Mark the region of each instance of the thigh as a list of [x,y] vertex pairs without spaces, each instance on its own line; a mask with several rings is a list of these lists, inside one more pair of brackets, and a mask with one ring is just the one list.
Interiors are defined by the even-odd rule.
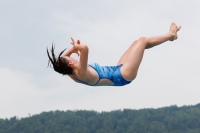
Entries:
[[136,41],[132,44],[128,50],[126,57],[126,58],[123,63],[123,65],[120,70],[123,77],[125,79],[129,81],[132,80],[134,80],[137,74],[139,66],[141,62],[143,57],[144,51],[147,45],[146,46],[145,40],[141,38],[137,41]]
[[117,64],[117,65],[124,64],[127,58],[129,52],[131,48],[131,46],[130,46],[121,57]]

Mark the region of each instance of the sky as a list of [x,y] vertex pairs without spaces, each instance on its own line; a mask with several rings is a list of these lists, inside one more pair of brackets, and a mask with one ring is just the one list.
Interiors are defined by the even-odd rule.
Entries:
[[[12,0],[0,0],[0,31],[1,45],[0,54],[0,118],[4,119],[16,116],[20,118],[26,117],[48,111],[59,110],[82,110],[109,111],[123,109],[159,108],[174,105],[180,106],[189,105],[194,105],[200,103],[200,36],[200,17],[197,16],[200,11],[200,1],[196,0],[150,0],[128,0],[124,1],[116,0],[103,0],[99,1],[85,0],[36,0],[32,1],[22,0],[18,1]],[[178,34],[178,40],[171,42],[166,42],[156,47],[146,50],[136,79],[131,84],[121,87],[113,87],[109,86],[93,87],[75,83],[67,76],[63,76],[57,73],[52,69],[47,67],[48,59],[46,52],[47,47],[50,48],[53,42],[56,46],[56,53],[59,53],[63,49],[72,47],[70,37],[78,39],[89,47],[89,62],[96,62],[102,65],[116,65],[120,57],[132,43],[139,38],[145,36],[153,36],[167,33],[172,22],[183,27]],[[77,58],[76,54],[71,56]]]

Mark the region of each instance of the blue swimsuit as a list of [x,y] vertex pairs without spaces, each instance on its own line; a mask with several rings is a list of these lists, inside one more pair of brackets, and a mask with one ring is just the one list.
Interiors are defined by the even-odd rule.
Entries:
[[101,66],[96,63],[89,64],[90,68],[91,67],[98,73],[99,77],[98,81],[93,85],[91,85],[86,82],[80,80],[75,77],[74,78],[81,83],[88,85],[93,86],[97,85],[101,79],[107,79],[111,80],[114,84],[114,86],[123,86],[130,83],[132,81],[128,81],[123,78],[120,72],[120,69],[123,64],[116,66]]

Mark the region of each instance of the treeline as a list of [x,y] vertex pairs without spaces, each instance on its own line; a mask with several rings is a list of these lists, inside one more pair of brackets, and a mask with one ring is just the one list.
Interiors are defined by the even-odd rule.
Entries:
[[147,109],[133,110],[131,109],[117,110],[109,112],[101,112],[81,110],[82,111],[58,111],[44,112],[38,115],[31,116],[27,118],[18,119],[17,117],[13,117],[9,119],[0,119],[0,133],[200,133],[200,104],[193,106],[185,106],[181,107],[173,106],[156,109]]

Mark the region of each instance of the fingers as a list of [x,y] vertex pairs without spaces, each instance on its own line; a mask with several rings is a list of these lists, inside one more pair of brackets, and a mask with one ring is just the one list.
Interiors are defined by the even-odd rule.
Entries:
[[80,40],[75,41],[71,36],[72,43],[71,41],[72,46],[73,45],[78,44],[80,44]]
[[74,42],[74,39],[71,37],[72,42]]
[[80,56],[79,51],[74,52],[79,56],[79,54]]
[[181,28],[181,26],[178,26],[177,29],[178,32]]
[[80,40],[77,40],[77,44],[80,44]]
[[74,44],[74,39],[71,37],[72,42],[71,43],[73,46]]

